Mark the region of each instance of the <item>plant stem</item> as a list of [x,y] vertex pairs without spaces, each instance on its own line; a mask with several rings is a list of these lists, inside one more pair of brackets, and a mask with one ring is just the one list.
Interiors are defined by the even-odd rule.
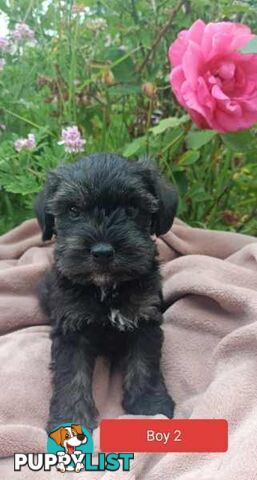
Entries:
[[152,45],[148,51],[141,65],[139,66],[138,71],[139,73],[143,73],[142,72],[152,57],[163,36],[165,35],[169,28],[177,13],[182,6],[184,2],[184,0],[180,0],[178,3],[172,10],[168,21],[164,26],[159,32]]
[[[21,116],[9,110],[4,107],[1,107],[2,110],[6,113],[24,122],[29,124],[34,127],[38,129],[42,129],[44,127],[42,126],[41,126],[24,117]],[[47,130],[47,133],[52,136],[55,137],[55,135],[49,130]]]
[[[71,55],[70,75],[69,76],[69,97],[68,101],[69,105],[69,109],[70,119],[71,117],[76,124],[76,99],[75,92],[76,88],[74,83],[76,75],[76,66],[77,68],[76,61],[77,60],[76,55],[77,42],[78,34],[78,29],[79,23],[77,18],[76,17],[75,23],[74,36],[73,34],[72,39],[70,43]],[[70,18],[70,22],[72,21]]]
[[[118,59],[110,65],[109,66],[110,71],[112,69],[120,64],[128,58],[134,53],[140,49],[140,47],[137,47],[135,48]],[[107,67],[106,66],[105,64],[104,66],[99,72],[95,74],[94,79],[94,80],[91,78],[85,81],[78,89],[79,93],[80,92],[87,86],[95,80],[96,78],[101,76],[103,72],[103,69]]]

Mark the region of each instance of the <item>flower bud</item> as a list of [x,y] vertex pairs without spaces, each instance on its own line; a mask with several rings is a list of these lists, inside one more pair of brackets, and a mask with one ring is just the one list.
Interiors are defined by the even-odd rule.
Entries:
[[151,99],[155,98],[157,90],[157,86],[150,82],[145,82],[142,86],[142,91],[147,97]]
[[102,75],[102,83],[106,84],[107,85],[114,85],[115,83],[115,79],[113,74],[111,70],[109,69],[105,69]]

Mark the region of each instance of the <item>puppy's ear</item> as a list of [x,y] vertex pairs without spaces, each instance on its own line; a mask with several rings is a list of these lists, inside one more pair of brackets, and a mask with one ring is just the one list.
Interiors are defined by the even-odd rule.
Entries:
[[143,158],[138,160],[137,164],[141,170],[141,173],[149,191],[156,199],[158,203],[158,207],[152,218],[151,234],[158,236],[165,234],[171,227],[177,210],[178,200],[177,189],[172,185],[168,184],[167,180],[160,174],[154,164],[147,159]]
[[57,188],[58,182],[58,178],[55,171],[48,173],[48,177],[43,191],[39,192],[36,198],[34,207],[38,221],[42,231],[42,240],[45,241],[50,240],[55,232],[54,225],[55,223],[54,216],[48,209],[47,202],[51,200]]
[[45,191],[42,191],[37,195],[35,203],[35,210],[38,222],[41,228],[42,232],[42,240],[45,241],[49,240],[52,238],[54,231],[54,216],[46,211],[46,200]]
[[157,237],[166,233],[171,227],[177,210],[178,200],[177,192],[175,187],[168,184],[164,178],[163,178],[157,173],[155,178],[153,180],[155,195],[158,201],[158,210],[153,215],[151,234],[156,234]]
[[83,434],[83,432],[81,426],[82,425],[73,425],[75,424],[71,425],[71,428],[78,434]]
[[62,441],[62,433],[63,427],[60,428],[50,433],[49,437],[55,441],[58,445],[61,445]]

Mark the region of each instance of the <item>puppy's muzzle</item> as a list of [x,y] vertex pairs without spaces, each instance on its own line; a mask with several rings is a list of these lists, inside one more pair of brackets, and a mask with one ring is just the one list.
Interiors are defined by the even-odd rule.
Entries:
[[91,254],[95,262],[96,262],[101,264],[110,262],[113,258],[114,254],[114,250],[111,244],[107,243],[98,243],[93,246],[91,250]]

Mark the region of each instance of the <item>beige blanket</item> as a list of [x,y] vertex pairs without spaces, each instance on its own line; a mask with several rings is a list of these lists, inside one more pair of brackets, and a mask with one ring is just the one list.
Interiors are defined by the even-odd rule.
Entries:
[[[255,238],[235,234],[193,229],[177,220],[168,235],[158,240],[160,255],[163,261],[164,294],[167,305],[164,324],[165,340],[163,351],[163,368],[168,388],[177,404],[176,418],[226,418],[229,423],[229,451],[224,454],[136,454],[130,473],[85,473],[33,472],[26,470],[14,473],[12,455],[16,452],[41,452],[45,450],[46,435],[44,431],[51,389],[48,367],[50,350],[49,328],[39,309],[35,294],[36,284],[51,261],[53,244],[42,245],[36,221],[32,220],[27,222],[0,238],[0,457],[0,480],[43,479],[96,479],[189,480],[257,480],[257,242]],[[99,358],[95,374],[94,391],[97,405],[102,417],[115,417],[123,415],[121,404],[121,379],[119,374],[110,377],[107,362]],[[97,444],[97,430],[94,438]]]

